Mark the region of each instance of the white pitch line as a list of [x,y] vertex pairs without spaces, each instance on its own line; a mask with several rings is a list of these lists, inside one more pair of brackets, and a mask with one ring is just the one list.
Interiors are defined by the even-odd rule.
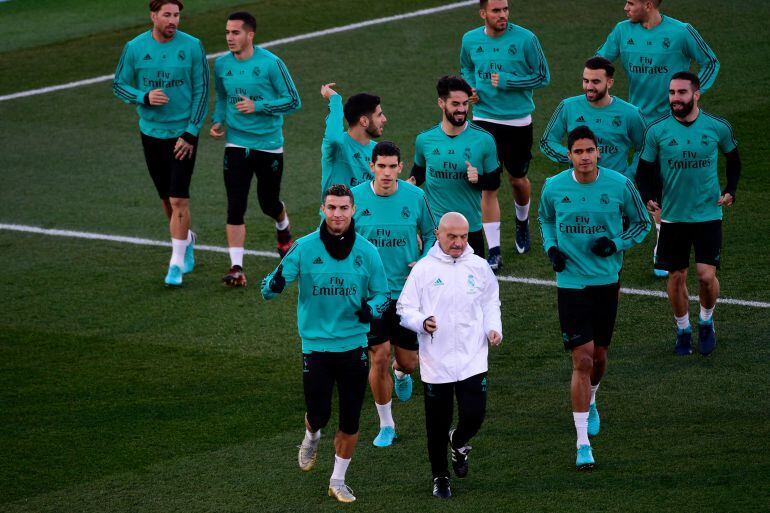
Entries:
[[[267,48],[353,30],[376,25],[437,13],[477,4],[477,0],[468,0],[460,2],[374,19],[331,28],[270,41],[257,44],[263,48]],[[45,94],[57,91],[76,88],[93,84],[111,81],[114,79],[114,74],[109,74],[72,82],[14,93],[0,96],[0,101],[4,101]],[[229,52],[224,51],[206,55],[208,60],[215,59]]]
[[[124,243],[138,245],[161,247],[171,247],[171,242],[149,239],[70,230],[50,229],[25,225],[0,223],[0,230],[64,237]],[[551,280],[510,276],[498,276],[498,281],[541,286],[556,287],[556,282]],[[770,309],[770,303],[766,302],[736,299],[720,297],[718,303],[757,308]],[[645,296],[659,298],[667,298],[666,292],[656,290],[623,288],[620,289],[623,294]],[[272,258],[279,258],[277,252],[246,250],[245,254],[259,257]],[[197,250],[221,253],[229,253],[228,248],[208,245],[196,245]],[[698,302],[698,296],[689,296],[690,302]]]

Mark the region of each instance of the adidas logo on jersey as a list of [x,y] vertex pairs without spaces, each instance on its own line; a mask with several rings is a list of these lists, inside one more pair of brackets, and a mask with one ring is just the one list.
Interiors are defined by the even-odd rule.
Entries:
[[440,155],[441,153],[439,149],[437,148],[436,148],[432,151],[432,155]]
[[576,119],[576,122],[581,123],[585,122],[585,119],[582,115]]
[[635,45],[635,43],[633,39],[631,38],[627,41],[627,45]]
[[313,260],[313,264],[323,264],[323,261],[320,256],[318,258],[317,256],[315,260]]
[[148,60],[152,60],[152,58],[150,54],[148,54],[150,53],[146,54],[144,58],[142,59],[146,61]]
[[484,51],[483,47],[480,46],[476,49],[476,53],[484,53]]
[[230,70],[228,70],[225,76],[232,76],[232,71]]
[[360,159],[361,157],[360,152],[357,152],[353,154],[353,158],[356,159]]
[[564,196],[564,197],[561,202],[561,203],[566,204],[572,203],[568,196]]
[[679,143],[675,140],[677,139],[672,139],[668,146],[677,146],[678,144]]
[[436,286],[441,286],[445,283],[439,278],[438,278],[434,281],[433,285]]
[[370,216],[373,214],[368,210],[370,209],[366,209],[362,212],[361,216]]

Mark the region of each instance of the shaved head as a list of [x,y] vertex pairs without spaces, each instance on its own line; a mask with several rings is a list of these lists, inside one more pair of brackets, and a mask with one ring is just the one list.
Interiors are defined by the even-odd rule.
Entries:
[[443,252],[455,258],[457,258],[462,255],[467,245],[468,234],[469,230],[469,224],[465,216],[457,212],[448,212],[442,216],[439,223],[437,237],[440,246]]

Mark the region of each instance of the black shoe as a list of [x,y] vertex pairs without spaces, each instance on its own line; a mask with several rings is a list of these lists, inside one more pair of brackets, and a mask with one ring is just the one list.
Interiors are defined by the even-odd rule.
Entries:
[[433,480],[433,496],[439,498],[443,499],[447,499],[451,498],[450,479],[447,477],[435,477]]
[[516,223],[515,243],[517,251],[521,254],[529,252],[531,243],[530,240],[529,219],[520,222],[517,218]]
[[451,451],[452,465],[455,475],[459,478],[463,478],[467,476],[469,468],[468,461],[469,452],[471,451],[472,447],[467,445],[456,449],[451,441],[454,429],[449,432],[450,449]]

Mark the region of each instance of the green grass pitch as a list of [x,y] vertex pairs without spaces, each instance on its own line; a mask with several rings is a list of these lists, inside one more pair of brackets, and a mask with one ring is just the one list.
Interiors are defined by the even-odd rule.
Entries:
[[[168,249],[0,231],[0,512],[336,511],[342,508],[324,494],[333,463],[332,426],[325,430],[316,470],[304,475],[296,466],[296,447],[302,436],[301,360],[295,320],[296,290],[267,305],[258,296],[257,283],[278,261],[247,256],[248,289],[228,291],[218,281],[230,263],[222,253],[198,252],[199,265],[179,291],[162,287]],[[593,443],[598,468],[585,474],[574,471],[574,437],[569,400],[570,362],[561,348],[553,287],[502,283],[505,341],[490,353],[489,415],[473,446],[469,478],[453,481],[454,499],[438,505],[431,496],[420,385],[410,403],[393,403],[400,440],[387,450],[372,447],[378,421],[369,393],[362,416],[361,439],[347,478],[360,499],[348,508],[357,511],[768,511],[770,499],[770,310],[723,304],[716,309],[718,348],[712,357],[673,357],[673,320],[665,299],[624,295],[606,377],[598,394],[603,432]],[[153,187],[145,169],[133,109],[117,100],[106,83],[0,103],[0,222],[166,240],[167,232]],[[388,121],[384,137],[399,143],[410,167],[415,134],[438,121],[434,85],[439,75],[458,72],[460,35],[481,23],[474,5],[271,48],[286,61],[302,96],[303,110],[286,118],[284,195],[297,236],[311,231],[317,222],[321,137],[326,106],[318,92],[322,83],[336,81],[344,96],[364,90],[380,94]],[[731,121],[740,144],[744,168],[736,205],[725,213],[722,296],[770,302],[768,127],[770,118],[767,20],[770,8],[764,0],[733,2],[683,0],[662,3],[663,12],[694,24],[723,64],[714,88],[702,98],[702,107]],[[0,4],[0,95],[112,73],[124,42],[147,27],[146,2],[11,1]],[[512,21],[536,31],[551,66],[552,85],[536,92],[535,135],[539,136],[560,99],[579,93],[582,64],[623,16],[621,0],[582,1],[511,2]],[[266,0],[248,3],[214,0],[188,3],[180,28],[201,37],[208,52],[224,51],[224,18],[237,7],[256,13],[260,42],[439,5],[439,1]],[[202,243],[224,247],[225,200],[221,144],[203,136],[193,181],[192,216]],[[536,235],[530,255],[513,256],[511,189],[501,191],[507,275],[553,279]],[[664,290],[650,274],[652,242],[651,237],[629,254],[623,275],[625,287]],[[274,231],[252,198],[247,220],[249,249],[271,250]],[[535,203],[544,179],[560,169],[537,152],[531,171]],[[613,93],[627,97],[622,71]]]

